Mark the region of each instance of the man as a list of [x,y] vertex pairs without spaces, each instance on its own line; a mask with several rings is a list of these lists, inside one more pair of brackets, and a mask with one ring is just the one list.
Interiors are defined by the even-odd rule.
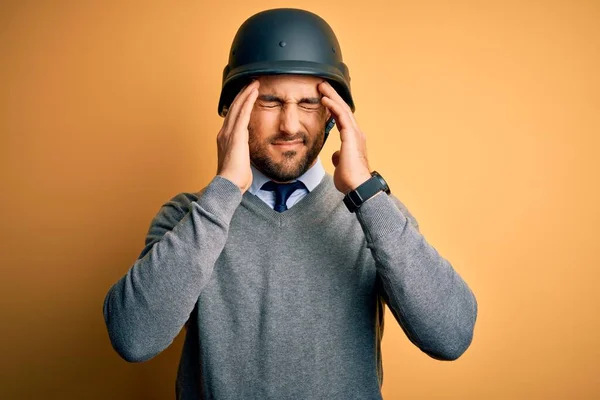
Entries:
[[[302,10],[280,9],[264,11],[248,19],[236,34],[226,69],[218,113],[226,117],[218,136],[218,173],[200,193],[181,193],[163,206],[151,224],[143,252],[128,272],[108,291],[103,310],[111,342],[118,353],[129,362],[146,361],[167,348],[185,325],[187,330],[176,383],[177,399],[380,399],[383,375],[380,344],[383,332],[384,303],[388,305],[410,340],[433,359],[455,360],[470,346],[478,307],[472,291],[450,265],[419,233],[417,222],[403,204],[390,193],[383,178],[370,170],[366,152],[366,140],[355,119],[347,69],[333,31],[320,17]],[[325,172],[318,156],[334,119],[339,129],[342,147],[333,155],[334,177]]]

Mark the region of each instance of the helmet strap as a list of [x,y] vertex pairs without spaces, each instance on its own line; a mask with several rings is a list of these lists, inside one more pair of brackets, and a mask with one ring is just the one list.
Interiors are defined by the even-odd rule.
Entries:
[[330,132],[333,128],[335,125],[335,119],[332,117],[330,117],[327,122],[326,125],[324,133],[324,138],[323,145],[324,145],[327,139]]

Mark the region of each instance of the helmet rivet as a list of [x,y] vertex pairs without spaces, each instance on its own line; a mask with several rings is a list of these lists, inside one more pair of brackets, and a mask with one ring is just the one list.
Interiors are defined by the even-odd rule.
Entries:
[[335,47],[332,47],[333,54],[334,53],[336,53],[336,51]]
[[280,47],[284,47],[286,46],[286,42],[284,41],[280,41],[279,44]]

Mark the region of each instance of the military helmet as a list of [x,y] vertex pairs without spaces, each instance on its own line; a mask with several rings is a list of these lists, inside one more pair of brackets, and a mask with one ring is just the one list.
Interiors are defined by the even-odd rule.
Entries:
[[[343,62],[341,48],[331,27],[319,16],[306,10],[287,8],[279,8],[260,12],[247,19],[240,27],[235,36],[230,50],[228,63],[223,70],[222,89],[218,106],[218,114],[224,117],[235,96],[253,77],[263,75],[288,74],[297,74],[310,75],[324,78],[332,85],[354,112],[355,108],[350,88],[350,79],[348,67]],[[329,124],[326,134],[333,124]]]

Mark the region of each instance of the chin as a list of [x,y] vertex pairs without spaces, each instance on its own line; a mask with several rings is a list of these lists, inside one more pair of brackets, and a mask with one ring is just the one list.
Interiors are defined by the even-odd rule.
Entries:
[[253,162],[255,166],[270,178],[280,182],[285,182],[293,180],[302,175],[309,168],[309,163],[307,159],[293,152],[295,154],[289,154],[290,152],[285,153],[289,153],[276,158],[271,158],[268,160],[260,159]]
[[260,147],[251,144],[250,149],[251,160],[252,164],[267,176],[272,179],[281,182],[285,182],[293,180],[305,173],[315,161],[320,151],[320,147],[309,144],[305,144],[286,148],[281,148],[271,145]]

